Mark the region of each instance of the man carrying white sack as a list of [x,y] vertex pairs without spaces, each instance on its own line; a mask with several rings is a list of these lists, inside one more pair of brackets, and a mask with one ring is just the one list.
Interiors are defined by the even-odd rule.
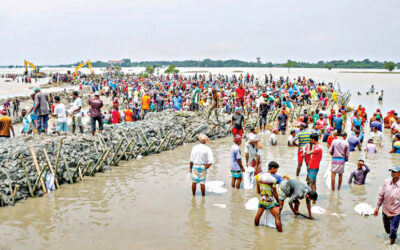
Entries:
[[210,148],[205,144],[209,142],[209,138],[203,134],[199,134],[198,139],[199,137],[200,144],[196,145],[192,148],[190,159],[190,168],[189,172],[191,173],[192,185],[192,192],[194,196],[196,192],[196,188],[197,184],[200,184],[201,191],[203,196],[205,196],[205,185],[207,170],[214,162],[213,154]]
[[[279,201],[279,207],[280,211],[283,209],[284,201],[289,196],[288,202],[291,209],[295,215],[300,215],[299,211],[300,199],[306,199],[307,208],[309,215],[309,219],[313,219],[311,212],[311,206],[310,201],[316,201],[318,197],[317,193],[305,184],[297,180],[285,180],[281,182],[281,183],[278,189]],[[294,207],[293,205],[294,202]]]

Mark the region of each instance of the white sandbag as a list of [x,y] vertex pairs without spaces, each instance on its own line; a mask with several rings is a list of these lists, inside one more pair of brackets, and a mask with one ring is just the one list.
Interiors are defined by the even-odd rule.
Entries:
[[138,160],[142,159],[143,156],[139,154],[136,158]]
[[267,208],[265,211],[265,214],[262,225],[273,228],[276,228],[275,219],[275,218],[270,212]]
[[317,206],[312,206],[311,211],[313,214],[326,214],[327,212],[324,208]]
[[252,198],[246,202],[245,206],[246,210],[257,211],[258,209],[259,199],[256,197],[254,197]]
[[54,191],[55,189],[54,178],[53,174],[49,173],[46,176],[45,183],[46,189],[49,191]]
[[214,206],[221,208],[225,208],[228,206],[225,204],[214,204]]
[[366,203],[360,203],[354,207],[354,211],[361,215],[366,216],[372,215],[374,214],[374,210],[372,206]]
[[243,177],[243,188],[246,189],[253,189],[255,185],[255,179],[254,175],[255,169],[252,167],[243,167],[245,168],[245,172],[242,173]]
[[324,176],[326,185],[330,190],[332,188],[331,183],[331,162],[326,169]]
[[218,193],[224,193],[228,190],[222,187],[226,184],[222,181],[210,181],[205,183],[206,190],[207,192]]

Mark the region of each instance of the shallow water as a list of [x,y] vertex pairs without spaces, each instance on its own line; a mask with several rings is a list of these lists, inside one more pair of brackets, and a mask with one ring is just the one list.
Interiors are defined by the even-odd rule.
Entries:
[[[245,203],[256,195],[255,190],[232,190],[229,185],[229,151],[231,144],[231,137],[210,142],[216,161],[209,171],[208,180],[225,181],[228,192],[221,194],[208,193],[204,199],[199,195],[192,197],[190,187],[186,180],[188,169],[188,159],[192,145],[187,145],[172,151],[162,153],[124,164],[94,178],[88,176],[83,182],[72,185],[63,185],[60,190],[51,193],[44,197],[18,202],[15,206],[0,209],[0,231],[2,240],[0,247],[25,248],[91,249],[96,248],[106,249],[159,248],[167,249],[200,248],[298,248],[334,248],[338,249],[385,248],[387,244],[380,217],[362,217],[353,210],[358,203],[365,202],[375,207],[378,190],[384,179],[389,177],[388,167],[400,163],[398,156],[388,154],[389,146],[379,150],[379,154],[369,157],[366,162],[372,169],[365,186],[348,187],[347,179],[357,160],[361,156],[359,152],[352,153],[344,175],[342,191],[333,193],[328,190],[322,177],[330,159],[327,155],[321,165],[317,187],[319,194],[317,205],[326,209],[328,215],[314,215],[316,219],[312,222],[302,217],[295,218],[286,204],[282,215],[283,233],[279,234],[273,229],[265,227],[254,227],[253,223],[255,212],[246,210]],[[295,161],[296,149],[284,146],[286,136],[280,136],[279,147],[272,147],[266,144],[267,136],[263,136],[264,147],[263,164],[272,160],[278,161],[281,166],[278,173],[294,177],[296,166]],[[303,168],[299,179],[305,181],[305,172]],[[301,212],[306,213],[305,204],[301,203]],[[389,137],[385,137],[385,146],[389,143]]]
[[[359,152],[352,153],[344,174],[341,192],[331,192],[326,186],[323,176],[331,158],[326,153],[326,147],[317,182],[317,190],[319,194],[317,205],[327,210],[327,215],[314,215],[315,221],[310,221],[302,217],[294,218],[287,203],[282,214],[283,233],[279,234],[273,229],[265,227],[253,227],[255,212],[246,210],[245,203],[250,199],[257,196],[254,190],[234,190],[230,189],[229,154],[231,137],[210,142],[216,161],[208,173],[208,180],[225,181],[228,192],[220,194],[208,193],[204,199],[199,195],[192,197],[189,183],[187,183],[188,163],[192,144],[180,148],[127,163],[101,174],[97,174],[95,178],[87,176],[83,183],[62,186],[60,190],[50,193],[44,197],[18,202],[14,207],[0,208],[0,248],[24,249],[28,248],[39,249],[47,248],[66,249],[152,249],[156,248],[169,249],[207,248],[228,249],[254,248],[343,249],[387,249],[388,240],[382,226],[381,217],[364,217],[357,214],[353,208],[360,203],[367,203],[375,207],[379,188],[385,179],[390,177],[387,168],[400,163],[400,156],[390,154],[390,136],[385,132],[384,148],[379,148],[378,154],[367,157],[366,162],[371,169],[365,186],[348,186],[347,180],[357,161],[363,154]],[[264,145],[263,154],[264,168],[269,161],[274,160],[280,164],[279,174],[286,174],[294,178],[296,166],[296,148],[287,148],[286,143],[286,136],[279,136],[279,144],[277,148],[267,145],[268,136],[264,135],[262,139]],[[394,101],[398,92],[389,91],[400,78],[396,75],[370,75],[354,74],[356,78],[355,85],[367,91],[371,83],[364,80],[374,76],[381,80],[375,84],[377,89],[384,88],[387,94],[382,106],[385,110],[398,107]],[[370,110],[376,108],[373,96],[355,96],[351,102],[358,104],[360,102]],[[299,179],[305,181],[305,169],[304,165]],[[302,203],[300,209],[302,213],[306,213],[306,205]],[[394,247],[400,249],[400,242]]]

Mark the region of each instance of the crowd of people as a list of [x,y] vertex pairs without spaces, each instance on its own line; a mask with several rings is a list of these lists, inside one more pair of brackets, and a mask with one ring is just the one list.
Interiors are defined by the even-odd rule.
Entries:
[[[83,117],[90,117],[92,134],[102,133],[105,124],[117,124],[123,122],[134,122],[145,118],[149,112],[161,112],[165,110],[182,111],[204,111],[208,118],[219,122],[221,112],[231,116],[231,129],[233,136],[233,143],[230,154],[230,168],[233,188],[240,189],[244,172],[250,171],[254,176],[256,191],[259,195],[259,207],[255,219],[255,225],[259,225],[260,219],[265,210],[269,212],[275,217],[275,224],[278,231],[282,231],[280,216],[286,198],[294,214],[299,215],[300,200],[305,199],[307,206],[309,219],[313,219],[311,211],[311,203],[317,203],[317,178],[323,154],[322,143],[326,143],[331,159],[331,191],[341,190],[343,173],[351,151],[364,151],[368,154],[375,154],[383,145],[383,129],[389,129],[392,136],[392,153],[400,153],[400,118],[395,111],[391,111],[384,117],[378,108],[369,119],[364,107],[360,106],[350,111],[338,101],[338,95],[333,84],[317,83],[312,78],[300,77],[292,79],[267,75],[261,80],[249,74],[228,76],[220,74],[207,76],[199,74],[187,76],[177,74],[171,75],[151,76],[147,78],[131,75],[104,74],[95,78],[71,79],[78,89],[72,93],[73,103],[68,103],[59,96],[44,93],[37,86],[32,95],[32,106],[21,110],[23,121],[21,134],[49,134],[49,119],[55,117],[54,133],[76,133],[78,128],[80,133],[84,133]],[[268,169],[263,170],[262,166],[265,162],[260,134],[269,134],[269,145],[276,146],[279,142],[278,138],[286,135],[288,128],[287,147],[297,147],[296,176],[299,176],[305,164],[307,176],[304,181],[284,175],[278,175],[279,163],[272,161],[268,163]],[[383,203],[383,218],[386,230],[394,243],[398,226],[400,222],[400,205],[392,205],[399,195],[397,181],[400,176],[400,167],[390,168],[393,178],[384,184],[381,190],[375,214]],[[198,183],[204,197],[207,172],[214,162],[212,151],[207,145],[208,139],[206,135],[199,135],[200,144],[193,147],[190,158],[190,171],[193,183],[192,191],[195,196]],[[19,113],[19,100],[4,102],[0,120],[0,137],[8,137],[15,134],[11,116]],[[370,169],[360,158],[347,183],[358,185],[364,185]],[[252,113],[257,115],[257,127],[252,127],[244,138],[247,119]],[[293,123],[289,122],[294,106],[302,106],[306,107]],[[82,98],[87,88],[91,97],[84,105]],[[243,161],[240,147],[244,139],[246,143],[244,148],[245,156]],[[55,75],[52,81],[59,81],[64,75]],[[271,112],[278,110],[277,117],[271,117]],[[106,110],[102,110],[106,107],[105,102],[111,103]],[[72,117],[69,125],[67,117]]]

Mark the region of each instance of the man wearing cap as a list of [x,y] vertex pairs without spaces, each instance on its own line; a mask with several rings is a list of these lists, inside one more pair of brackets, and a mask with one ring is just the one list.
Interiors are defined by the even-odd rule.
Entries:
[[47,134],[49,115],[49,110],[51,110],[51,105],[48,98],[47,94],[41,92],[39,88],[37,86],[34,90],[36,94],[35,95],[34,100],[35,104],[34,111],[37,111],[37,127],[39,135],[42,131],[40,130],[42,130]]
[[203,196],[205,196],[205,184],[206,180],[207,170],[214,162],[213,154],[210,148],[206,144],[210,140],[207,136],[201,133],[198,137],[200,142],[200,144],[193,146],[190,157],[190,168],[189,172],[191,173],[192,185],[192,192],[194,196],[196,192],[196,188],[197,184],[200,184],[201,191]]
[[240,146],[242,142],[242,138],[239,134],[233,139],[234,143],[231,148],[230,154],[230,158],[231,162],[230,164],[232,177],[232,181],[231,184],[234,189],[236,187],[238,190],[242,181],[242,174],[245,170],[242,164],[242,162]]
[[4,108],[3,110],[0,110],[0,115],[1,113],[0,120],[0,137],[10,138],[11,134],[10,135],[10,130],[12,133],[14,137],[15,135],[14,129],[12,124],[12,120],[10,116],[8,116],[8,112],[7,109]]
[[380,190],[376,209],[373,216],[377,216],[380,208],[383,204],[382,215],[384,228],[390,239],[392,244],[394,244],[397,237],[397,233],[400,221],[400,185],[399,181],[400,175],[400,166],[396,166],[389,169],[392,178],[385,180],[383,185]]
[[231,126],[233,135],[235,138],[237,134],[238,135],[242,136],[243,134],[243,128],[245,125],[245,121],[244,117],[241,113],[242,107],[235,107],[235,114],[232,115]]
[[262,149],[261,149],[257,146],[258,142],[258,136],[254,134],[250,134],[248,138],[248,142],[245,147],[246,165],[248,167],[253,167],[255,170],[255,175],[262,171],[261,165],[262,155]]
[[380,115],[376,115],[375,118],[375,120],[371,122],[370,126],[371,128],[371,129],[375,127],[379,130],[378,131],[382,132],[382,126],[381,119]]
[[100,98],[100,92],[96,90],[94,98],[90,99],[89,102],[90,107],[91,127],[91,132],[94,137],[96,130],[96,121],[98,122],[99,128],[99,133],[102,134],[103,128],[103,124],[101,108],[102,108],[103,104],[102,100]]

